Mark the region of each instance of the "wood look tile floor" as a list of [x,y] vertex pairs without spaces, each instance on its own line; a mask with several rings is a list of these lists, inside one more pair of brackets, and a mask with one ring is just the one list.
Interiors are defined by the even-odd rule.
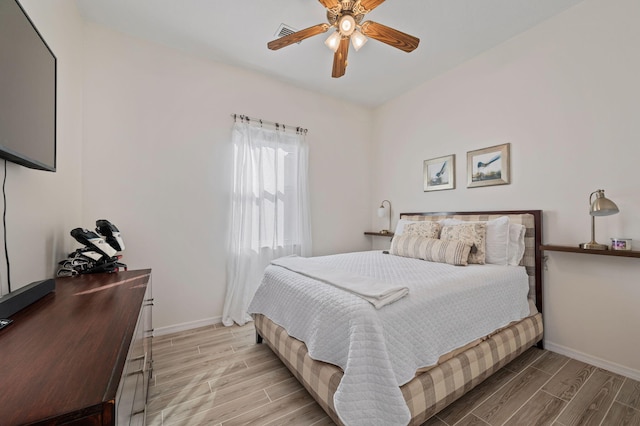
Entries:
[[[153,338],[154,375],[150,388],[147,421],[149,426],[198,425],[226,426],[237,425],[316,425],[335,425],[265,344],[256,345],[253,323],[240,327],[211,326]],[[640,425],[640,382],[601,369],[549,351],[531,348],[466,395],[428,421],[422,426],[531,425],[571,426],[578,425]]]

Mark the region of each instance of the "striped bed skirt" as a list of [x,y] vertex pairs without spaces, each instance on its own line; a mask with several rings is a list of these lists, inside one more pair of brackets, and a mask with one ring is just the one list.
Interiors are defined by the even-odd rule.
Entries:
[[[454,357],[420,374],[401,387],[402,392],[412,416],[409,425],[419,425],[468,392],[498,370],[542,339],[543,330],[542,315],[539,313],[522,320],[504,329]],[[289,336],[285,330],[261,314],[254,314],[256,331],[333,420],[339,425],[343,425],[335,411],[333,397],[344,373],[338,366],[310,359],[305,343]]]

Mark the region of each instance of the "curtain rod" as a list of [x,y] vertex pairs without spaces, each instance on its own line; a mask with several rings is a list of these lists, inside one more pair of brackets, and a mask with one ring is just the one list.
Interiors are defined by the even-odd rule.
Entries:
[[272,126],[279,130],[282,128],[282,131],[286,131],[287,127],[291,129],[295,129],[297,133],[305,134],[309,131],[307,129],[297,126],[291,126],[283,124],[250,117],[245,115],[231,114],[231,116],[234,120],[235,123],[239,120],[248,124],[253,121],[256,125],[258,124],[262,127],[263,124]]

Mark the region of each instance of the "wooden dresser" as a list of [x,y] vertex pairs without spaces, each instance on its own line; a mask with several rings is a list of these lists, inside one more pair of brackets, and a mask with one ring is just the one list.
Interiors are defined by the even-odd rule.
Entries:
[[144,424],[148,385],[152,372],[151,339],[152,335],[151,314],[153,300],[151,296],[151,269],[107,274],[92,274],[57,279],[55,291],[11,317],[15,322],[0,331],[0,426],[31,424],[56,425],[116,425]]

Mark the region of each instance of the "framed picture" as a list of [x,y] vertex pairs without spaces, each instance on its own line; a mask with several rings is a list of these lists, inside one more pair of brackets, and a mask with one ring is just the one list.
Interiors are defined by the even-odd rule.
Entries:
[[424,161],[423,169],[424,191],[429,191],[453,189],[455,188],[455,154],[437,158]]
[[467,188],[507,184],[510,184],[510,143],[504,144],[473,151],[467,152],[467,178],[468,176]]

